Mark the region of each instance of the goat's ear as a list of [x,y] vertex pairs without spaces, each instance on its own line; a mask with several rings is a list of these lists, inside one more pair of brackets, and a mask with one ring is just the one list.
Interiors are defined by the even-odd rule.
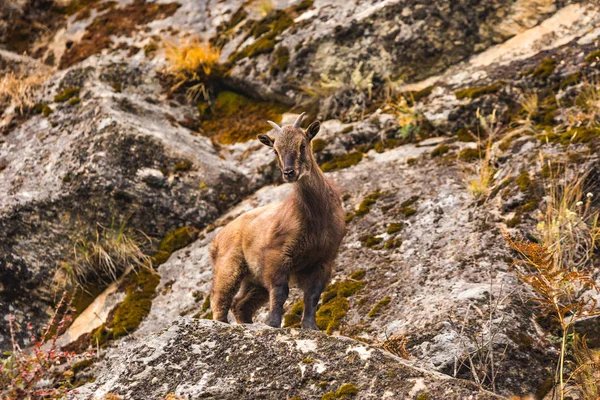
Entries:
[[307,138],[310,140],[311,140],[316,136],[320,129],[320,122],[318,121],[314,121],[314,122],[310,124],[306,131]]
[[269,136],[264,134],[261,134],[256,137],[258,138],[260,142],[269,147],[273,147],[274,141],[274,139],[273,138]]

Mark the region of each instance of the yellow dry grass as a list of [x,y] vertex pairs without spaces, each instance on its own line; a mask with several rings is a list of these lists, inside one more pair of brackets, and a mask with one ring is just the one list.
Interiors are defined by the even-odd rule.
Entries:
[[4,108],[12,107],[17,112],[21,114],[32,108],[37,102],[38,90],[46,79],[47,74],[33,75],[18,75],[12,72],[0,77],[0,105]]

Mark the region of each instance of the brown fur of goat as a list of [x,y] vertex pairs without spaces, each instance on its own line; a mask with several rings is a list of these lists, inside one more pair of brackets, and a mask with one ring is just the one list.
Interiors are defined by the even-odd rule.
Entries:
[[274,149],[285,181],[294,182],[294,191],[282,202],[261,207],[241,215],[221,230],[213,241],[211,252],[214,273],[211,297],[213,319],[226,322],[230,307],[238,323],[251,323],[255,312],[265,303],[269,303],[268,325],[280,328],[284,303],[288,295],[290,282],[299,286],[304,291],[304,311],[302,319],[302,328],[317,329],[315,317],[317,305],[321,294],[331,277],[334,261],[345,232],[345,214],[341,204],[340,194],[334,183],[323,175],[316,162],[311,150],[311,140],[318,133],[320,126],[318,121],[313,122],[305,132],[299,128],[303,113],[294,124],[281,128],[270,122],[275,128],[276,136],[259,135],[259,141]]

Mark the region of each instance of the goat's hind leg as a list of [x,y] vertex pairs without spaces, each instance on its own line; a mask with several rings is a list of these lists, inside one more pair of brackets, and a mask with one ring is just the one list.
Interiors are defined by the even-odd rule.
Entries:
[[238,291],[245,274],[245,269],[242,262],[233,257],[217,259],[215,263],[213,284],[211,292],[211,307],[213,315],[213,319],[223,322],[228,322],[227,316],[234,297]]
[[238,296],[234,299],[232,309],[234,315],[237,323],[241,323],[248,324],[253,322],[253,317],[256,311],[269,300],[269,292],[263,287],[245,280],[244,280]]
[[316,323],[316,314],[318,302],[323,291],[330,279],[331,275],[331,266],[325,266],[312,269],[302,274],[299,274],[298,281],[301,282],[301,287],[303,291],[304,310],[301,323],[301,327],[304,329],[318,330]]

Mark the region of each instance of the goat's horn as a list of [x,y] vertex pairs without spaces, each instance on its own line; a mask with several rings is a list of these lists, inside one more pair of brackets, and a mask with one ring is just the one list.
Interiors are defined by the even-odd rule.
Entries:
[[303,118],[306,113],[304,112],[302,112],[297,118],[293,125],[294,128],[300,128],[301,123]]
[[274,122],[269,120],[270,121],[267,121],[276,131],[281,132],[282,130],[283,129]]

